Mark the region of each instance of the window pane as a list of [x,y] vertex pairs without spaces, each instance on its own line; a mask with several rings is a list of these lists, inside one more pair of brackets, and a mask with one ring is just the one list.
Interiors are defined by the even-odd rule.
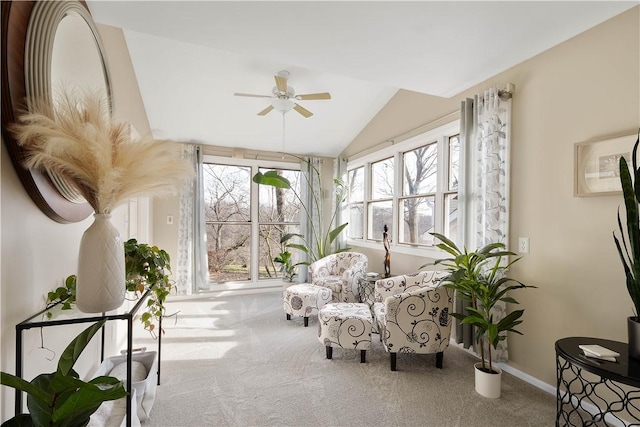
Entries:
[[[300,194],[300,172],[291,170],[278,170],[278,174],[289,180],[292,189],[282,189],[267,185],[259,185],[259,222],[263,223],[268,222],[299,222],[300,202],[295,195],[295,193]],[[260,169],[264,173],[268,169]]]
[[349,224],[347,227],[347,234],[349,238],[362,239],[363,237],[363,229],[364,209],[363,204],[353,204],[349,206]]
[[405,170],[403,176],[403,195],[415,195],[435,192],[437,183],[437,144],[433,143],[426,146],[421,147],[415,150],[404,153],[403,160]]
[[348,177],[349,181],[349,202],[360,202],[364,200],[364,166],[356,169],[349,171]]
[[385,201],[383,202],[373,202],[368,205],[369,211],[369,224],[368,239],[377,240],[382,240],[383,236],[383,230],[385,223],[391,231],[392,227],[392,201]]
[[405,199],[401,200],[403,220],[401,223],[400,237],[401,243],[405,243],[425,245],[431,245],[433,242],[433,237],[429,233],[434,231],[434,217],[433,219],[435,201],[435,197],[431,196],[429,197],[421,197]]
[[457,238],[458,212],[458,193],[446,195],[445,202],[445,213],[446,217],[444,222],[445,226],[444,234],[448,237],[455,242]]
[[246,222],[250,221],[250,195],[251,169],[247,167],[234,166],[214,164],[204,164],[203,166],[205,211],[205,219],[208,221],[237,221]]
[[250,254],[250,235],[251,229],[250,225],[241,225],[217,223],[213,224],[208,222],[206,226],[207,234],[209,273],[211,283],[223,283],[229,281],[246,281],[251,279],[250,267],[251,263]]
[[[268,278],[283,277],[283,273],[281,269],[281,264],[276,263],[272,260],[282,251],[287,250],[291,251],[293,264],[300,261],[301,254],[299,250],[292,248],[284,248],[280,241],[283,236],[289,233],[299,233],[299,227],[297,224],[293,225],[289,224],[275,224],[271,225],[260,225],[260,250],[259,273],[259,278],[262,279]],[[287,242],[289,243],[301,243],[296,236]]]
[[372,200],[389,198],[393,197],[394,173],[393,158],[390,158],[371,164],[372,180]]
[[458,190],[459,181],[459,161],[460,147],[459,136],[457,135],[449,138],[449,175],[448,190]]

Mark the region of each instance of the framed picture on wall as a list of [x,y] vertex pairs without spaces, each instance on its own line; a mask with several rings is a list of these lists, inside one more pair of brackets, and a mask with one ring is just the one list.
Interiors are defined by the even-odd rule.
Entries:
[[623,156],[631,167],[631,154],[636,138],[635,134],[622,136],[608,139],[575,143],[574,153],[574,196],[578,197],[597,196],[617,194],[622,193],[619,174],[619,160]]

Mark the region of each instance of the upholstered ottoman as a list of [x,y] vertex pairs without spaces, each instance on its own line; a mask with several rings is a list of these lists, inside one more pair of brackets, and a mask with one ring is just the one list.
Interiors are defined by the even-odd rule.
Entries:
[[327,288],[307,283],[290,286],[283,291],[284,297],[284,310],[286,314],[286,319],[290,320],[292,315],[304,317],[304,326],[308,327],[308,317],[313,314],[319,311],[324,305],[332,300],[332,291]]
[[320,342],[326,347],[326,355],[327,359],[332,359],[332,349],[335,347],[339,348],[360,350],[361,359],[361,363],[364,363],[366,359],[366,350],[371,348],[372,316],[368,304],[364,303],[331,303],[326,305],[318,311],[319,326],[319,330],[318,334]]

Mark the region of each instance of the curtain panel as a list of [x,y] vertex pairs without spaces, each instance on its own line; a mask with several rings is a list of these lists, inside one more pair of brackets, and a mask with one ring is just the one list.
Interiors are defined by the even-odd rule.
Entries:
[[[508,246],[509,216],[510,148],[511,106],[511,93],[501,91],[496,87],[485,90],[483,94],[475,95],[473,99],[467,99],[461,103],[461,141],[466,154],[466,167],[464,196],[468,209],[465,219],[465,233],[464,244],[468,247],[476,249],[492,242],[501,242]],[[472,328],[468,325],[460,325],[456,319],[456,340],[466,348],[474,344]],[[493,353],[494,360],[505,362],[508,358],[506,338]],[[498,321],[506,315],[506,304],[501,302],[495,306],[494,318]],[[456,301],[456,312],[464,313],[466,303]]]
[[178,294],[189,295],[200,289],[208,289],[208,265],[206,235],[206,227],[204,215],[204,207],[203,155],[201,146],[189,144],[183,144],[182,157],[191,162],[196,173],[194,177],[185,181],[182,190],[179,204],[178,227],[178,245],[175,272],[176,287]]

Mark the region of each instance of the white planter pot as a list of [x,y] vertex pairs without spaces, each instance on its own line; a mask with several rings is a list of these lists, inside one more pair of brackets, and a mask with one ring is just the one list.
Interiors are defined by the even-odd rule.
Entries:
[[[139,353],[132,353],[132,391],[136,391],[135,398],[135,417],[141,421],[145,421],[149,416],[155,400],[157,385],[157,380],[158,360],[156,351],[146,351]],[[104,360],[95,373],[94,377],[106,375],[115,377],[126,382],[126,363],[127,357],[124,353],[123,355],[109,357]],[[121,402],[125,402],[123,397]]]
[[482,371],[482,362],[479,362],[474,365],[475,369],[475,388],[476,392],[485,397],[490,398],[499,398],[501,394],[501,382],[502,370],[493,365],[493,370],[498,372],[496,373],[490,373]]
[[94,214],[94,222],[83,234],[80,244],[76,290],[76,303],[79,310],[88,313],[101,313],[119,308],[124,303],[125,291],[125,276],[124,245],[117,230],[110,220],[111,215],[105,214]]

